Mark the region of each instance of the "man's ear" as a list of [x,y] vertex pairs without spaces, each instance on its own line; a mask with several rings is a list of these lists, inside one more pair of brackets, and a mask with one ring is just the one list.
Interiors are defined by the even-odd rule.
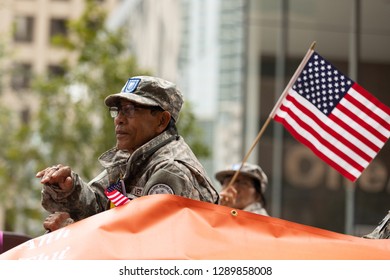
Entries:
[[171,114],[167,111],[163,111],[160,116],[160,122],[159,127],[161,130],[161,132],[165,130],[169,123],[171,118]]

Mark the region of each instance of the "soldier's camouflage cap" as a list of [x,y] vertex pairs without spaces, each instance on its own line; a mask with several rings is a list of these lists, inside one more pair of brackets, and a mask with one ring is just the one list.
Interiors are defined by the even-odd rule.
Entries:
[[168,81],[160,78],[148,76],[136,76],[128,79],[121,92],[107,96],[105,99],[105,104],[109,107],[116,106],[121,98],[123,98],[141,105],[152,106],[158,106],[170,113],[175,122],[178,120],[179,115],[183,102],[183,95],[174,83]]
[[[262,189],[258,190],[263,195],[265,191],[268,183],[268,179],[266,175],[260,166],[253,164],[245,162],[242,167],[240,171],[240,174],[242,174],[254,179],[258,181],[261,188]],[[220,171],[215,174],[215,178],[222,184],[223,180],[227,177],[233,177],[236,172],[236,171],[240,169],[241,163],[236,163],[232,165],[231,165]]]

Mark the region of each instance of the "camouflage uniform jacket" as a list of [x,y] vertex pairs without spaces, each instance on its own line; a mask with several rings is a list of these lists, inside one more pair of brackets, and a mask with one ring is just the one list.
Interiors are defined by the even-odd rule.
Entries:
[[131,199],[150,194],[169,193],[197,200],[214,203],[218,203],[218,195],[204,169],[183,139],[172,130],[167,130],[139,148],[131,154],[112,148],[98,158],[105,170],[87,184],[76,173],[72,172],[73,184],[72,190],[66,193],[54,186],[44,186],[42,192],[42,206],[49,212],[61,211],[68,212],[75,221],[80,220],[110,208],[110,204],[104,192],[107,187],[122,178],[125,184],[127,196]]
[[372,239],[390,239],[390,211],[388,211],[387,215],[381,220],[379,224],[372,232],[368,234],[363,236],[363,238]]
[[266,216],[269,216],[266,210],[263,206],[262,203],[258,202],[255,202],[245,207],[243,210],[246,211],[254,213],[259,214]]

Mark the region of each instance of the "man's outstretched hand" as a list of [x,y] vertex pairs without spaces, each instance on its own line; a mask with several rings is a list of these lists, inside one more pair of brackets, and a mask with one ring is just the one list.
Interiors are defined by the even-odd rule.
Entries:
[[44,170],[39,171],[36,175],[37,178],[41,178],[41,183],[47,185],[51,185],[58,186],[61,190],[66,192],[71,190],[71,189],[73,185],[73,180],[71,176],[71,168],[68,166],[64,166],[60,164],[58,164],[58,165],[45,168]]

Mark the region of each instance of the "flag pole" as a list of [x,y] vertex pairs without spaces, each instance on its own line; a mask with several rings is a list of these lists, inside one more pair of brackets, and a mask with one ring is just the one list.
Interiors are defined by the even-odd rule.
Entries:
[[239,168],[234,174],[227,187],[228,189],[232,186],[236,179],[243,166],[244,163],[246,162],[250,155],[262,136],[266,128],[269,124],[275,113],[284,99],[288,92],[288,90],[292,85],[300,74],[306,63],[309,59],[313,51],[317,41],[313,41],[310,47],[293,76],[290,80],[279,99],[262,127],[252,144],[250,148],[244,157]]
[[[359,16],[361,12],[361,4],[357,1],[353,1],[353,7],[351,21],[352,21],[351,28],[349,60],[349,77],[356,81],[358,80],[358,66],[360,51],[359,47],[360,37],[360,21]],[[344,179],[345,185],[345,233],[352,235],[354,234],[354,227],[355,205],[355,191],[356,187],[355,183]]]

